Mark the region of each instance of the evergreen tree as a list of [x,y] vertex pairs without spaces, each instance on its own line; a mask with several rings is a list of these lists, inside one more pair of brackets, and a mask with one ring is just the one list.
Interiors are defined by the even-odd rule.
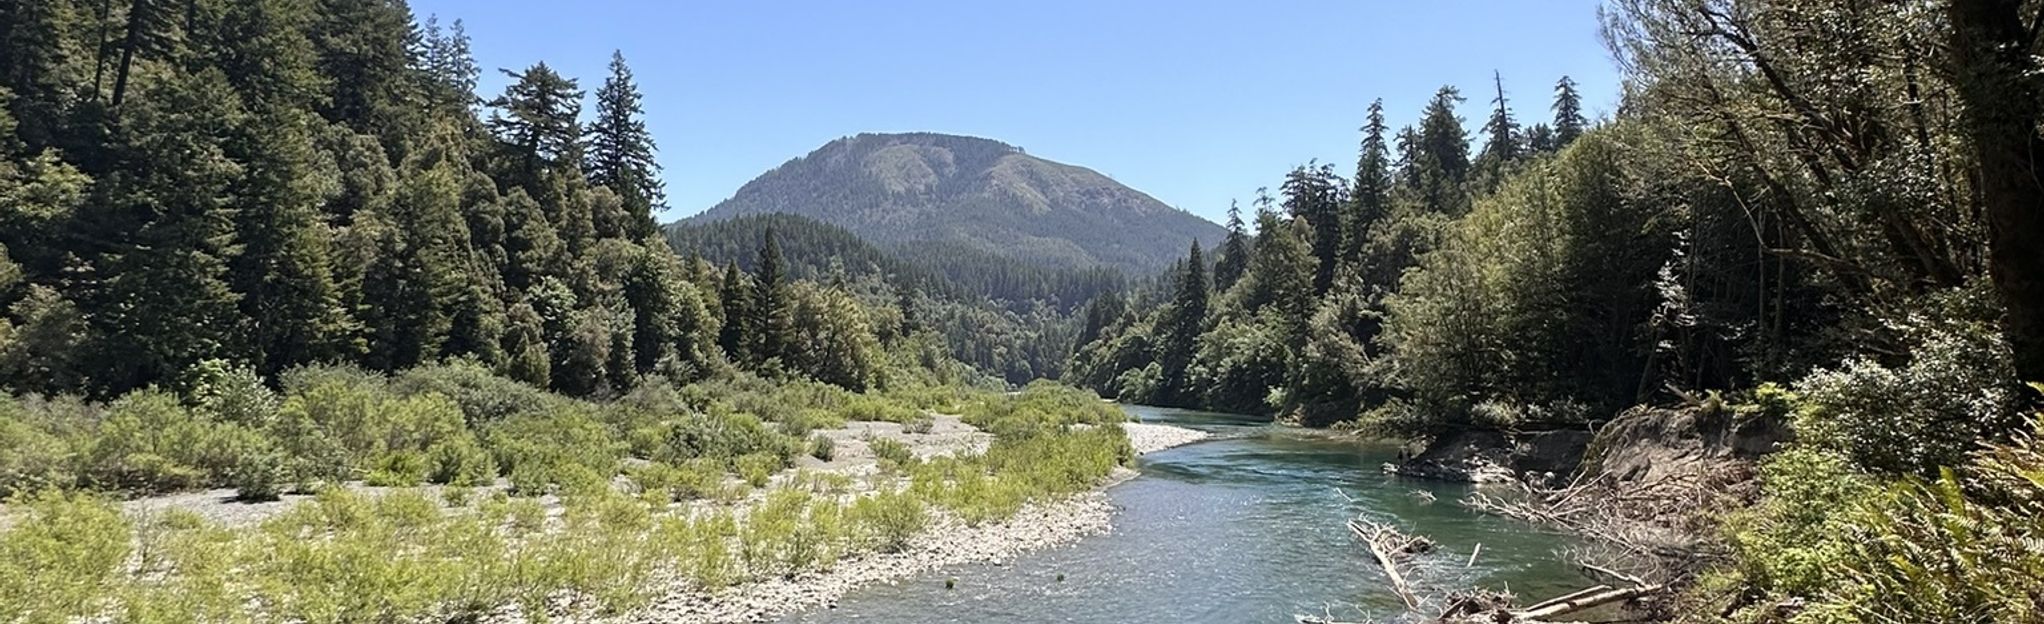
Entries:
[[459,111],[465,115],[479,99],[475,93],[481,72],[471,50],[471,42],[462,20],[456,19],[448,29],[441,29],[436,16],[429,16],[420,33],[419,49],[414,55],[429,87],[428,92],[434,105],[452,111]]
[[1492,101],[1492,112],[1483,129],[1488,137],[1481,160],[1485,161],[1494,175],[1501,175],[1502,168],[1517,160],[1520,154],[1519,128],[1511,113],[1506,95],[1502,85],[1501,74],[1494,72],[1495,97]]
[[327,78],[328,91],[320,111],[323,116],[363,134],[377,136],[389,152],[406,141],[407,109],[415,84],[411,70],[411,55],[407,44],[412,35],[411,14],[403,2],[395,0],[315,0],[317,18],[309,32],[315,48],[319,73]]
[[1455,108],[1463,99],[1456,88],[1444,85],[1431,100],[1425,110],[1412,147],[1412,163],[1409,168],[1409,174],[1423,204],[1429,211],[1456,216],[1465,212],[1467,203],[1463,187],[1471,167],[1468,142],[1462,119],[1456,113]]
[[1332,286],[1343,243],[1342,191],[1339,178],[1333,173],[1332,165],[1311,166],[1307,165],[1296,169],[1289,173],[1279,191],[1285,196],[1284,206],[1293,217],[1304,222],[1312,231],[1311,243],[1315,264],[1311,277],[1315,295],[1324,293]]
[[718,344],[731,362],[745,362],[751,359],[748,339],[752,334],[749,321],[752,317],[750,289],[745,276],[734,261],[727,264],[720,283],[720,299],[722,307],[723,321],[718,337]]
[[748,329],[755,333],[750,338],[752,360],[758,363],[765,363],[778,358],[786,360],[794,339],[794,322],[781,250],[773,230],[767,229],[758,258]]
[[1564,75],[1556,84],[1552,108],[1554,115],[1553,127],[1554,141],[1554,149],[1565,147],[1581,135],[1587,125],[1587,121],[1583,115],[1580,96],[1576,83],[1570,78]]
[[522,72],[500,70],[511,79],[503,94],[487,103],[495,110],[486,123],[507,149],[512,183],[525,188],[528,193],[541,196],[542,173],[563,166],[578,167],[580,163],[581,130],[578,119],[583,95],[573,80],[563,77],[541,62]]
[[1341,255],[1344,262],[1352,266],[1359,266],[1363,260],[1365,244],[1368,239],[1370,226],[1387,215],[1392,171],[1386,134],[1387,130],[1383,113],[1382,99],[1377,99],[1370,105],[1356,172],[1351,188],[1347,223],[1344,227],[1344,247]]
[[1214,286],[1217,291],[1225,291],[1231,288],[1243,275],[1247,268],[1250,253],[1248,238],[1237,203],[1231,201],[1226,224],[1228,234],[1214,268]]
[[1179,277],[1174,299],[1165,321],[1165,326],[1160,328],[1161,342],[1157,360],[1163,371],[1159,400],[1172,404],[1190,404],[1193,398],[1185,395],[1187,390],[1186,377],[1197,348],[1197,339],[1204,330],[1208,304],[1208,286],[1200,247],[1196,239],[1191,245],[1183,270]]
[[652,213],[664,207],[664,186],[659,176],[660,167],[654,158],[655,144],[645,125],[640,93],[621,52],[614,52],[609,66],[610,74],[597,93],[596,118],[587,130],[587,172],[592,183],[610,188],[622,202],[615,214],[598,214],[598,235],[642,239],[656,233]]

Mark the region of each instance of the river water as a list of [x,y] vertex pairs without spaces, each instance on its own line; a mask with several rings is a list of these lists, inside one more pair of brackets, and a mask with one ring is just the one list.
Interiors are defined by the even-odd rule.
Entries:
[[[1378,466],[1394,457],[1395,447],[1272,425],[1247,417],[1140,406],[1125,407],[1141,421],[1173,424],[1214,432],[1217,439],[1151,454],[1139,459],[1140,476],[1108,490],[1119,509],[1112,531],[1064,548],[1028,554],[1004,566],[977,565],[948,568],[889,585],[865,587],[844,597],[834,609],[814,609],[787,617],[789,623],[881,622],[890,623],[1082,622],[1291,623],[1296,615],[1330,615],[1339,620],[1397,619],[1404,610],[1363,545],[1350,535],[1343,522],[1358,515],[1392,521],[1403,529],[1433,538],[1441,549],[1415,563],[1408,575],[1420,590],[1474,586],[1503,589],[1537,601],[1587,584],[1553,555],[1569,539],[1518,522],[1475,514],[1456,503],[1471,486],[1404,479],[1381,474]],[[1465,565],[1478,543],[1482,547],[1473,565]]]

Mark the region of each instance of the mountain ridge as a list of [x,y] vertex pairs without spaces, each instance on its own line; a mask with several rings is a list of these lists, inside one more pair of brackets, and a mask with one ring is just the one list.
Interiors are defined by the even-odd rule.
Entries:
[[804,216],[835,225],[876,242],[891,244],[927,242],[956,243],[1042,265],[1075,267],[1106,266],[1140,274],[1163,269],[1179,258],[1194,239],[1211,246],[1226,234],[1219,225],[1175,208],[1089,168],[1038,158],[1015,146],[992,139],[927,132],[867,133],[839,138],[764,173],[744,185],[729,198],[680,223],[700,223],[738,216],[779,212]]

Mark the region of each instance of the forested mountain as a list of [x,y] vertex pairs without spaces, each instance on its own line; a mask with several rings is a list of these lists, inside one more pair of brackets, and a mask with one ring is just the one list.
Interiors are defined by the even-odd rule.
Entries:
[[776,240],[790,276],[822,282],[843,283],[879,305],[892,305],[919,327],[937,332],[958,360],[1015,384],[1059,376],[1072,348],[1078,327],[1073,315],[1080,304],[1123,287],[1124,279],[1118,270],[1098,267],[1088,269],[1043,267],[1011,258],[943,245],[906,245],[886,251],[839,227],[796,215],[764,214],[703,223],[689,222],[667,226],[669,244],[679,253],[717,265],[757,272],[759,242],[771,236]]
[[776,212],[802,215],[840,226],[876,243],[950,243],[957,247],[1053,266],[1072,267],[1106,266],[1144,274],[1167,266],[1191,240],[1216,243],[1225,233],[1214,224],[1172,207],[1096,172],[1031,156],[1013,146],[986,139],[928,133],[864,134],[837,140],[768,172],[743,186],[735,195],[687,221],[697,222]]
[[752,270],[757,246],[769,229],[776,234],[793,274],[806,279],[826,280],[839,273],[855,277],[877,277],[897,286],[947,298],[971,300],[987,299],[1008,304],[1038,302],[1066,313],[1104,293],[1124,287],[1125,277],[1117,270],[1103,267],[1083,268],[1046,267],[952,243],[899,244],[881,248],[840,227],[797,215],[773,213],[704,222],[690,221],[667,226],[667,243],[679,254],[698,256],[718,265],[735,262],[743,269]]

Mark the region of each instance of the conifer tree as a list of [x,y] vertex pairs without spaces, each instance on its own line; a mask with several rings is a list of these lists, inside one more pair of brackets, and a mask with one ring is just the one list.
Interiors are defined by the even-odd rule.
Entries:
[[1553,124],[1554,148],[1559,149],[1565,147],[1579,137],[1587,126],[1587,122],[1582,112],[1580,95],[1576,83],[1570,78],[1564,75],[1556,84],[1553,106],[1554,120]]
[[750,301],[750,289],[745,277],[734,261],[727,264],[720,285],[720,298],[722,307],[723,321],[717,342],[731,362],[750,361],[748,338],[751,334],[749,323],[752,316]]
[[656,233],[652,213],[664,205],[664,186],[659,176],[660,168],[654,157],[656,146],[645,125],[640,93],[622,53],[614,51],[609,67],[610,74],[597,93],[596,117],[587,130],[587,172],[592,183],[610,188],[622,202],[617,215],[599,215],[599,235],[642,239]]
[[1454,109],[1463,99],[1456,87],[1444,86],[1439,90],[1426,107],[1413,144],[1411,171],[1410,175],[1424,205],[1429,211],[1457,216],[1465,212],[1467,203],[1462,186],[1471,168],[1467,135],[1462,120]]
[[750,337],[752,359],[759,364],[778,358],[787,359],[794,332],[793,319],[781,249],[772,229],[768,229],[765,233],[758,260],[751,305],[751,318],[747,321],[754,335]]
[[1311,277],[1315,294],[1325,293],[1331,287],[1340,258],[1343,238],[1342,197],[1339,179],[1333,174],[1332,165],[1308,166],[1296,168],[1289,174],[1279,191],[1285,196],[1284,206],[1293,217],[1304,222],[1312,231],[1311,245],[1315,262]]
[[1214,268],[1214,288],[1218,291],[1225,291],[1232,287],[1243,275],[1248,266],[1250,250],[1245,225],[1241,218],[1238,204],[1232,201],[1227,216],[1226,226],[1228,233]]
[[1391,166],[1382,101],[1378,99],[1370,105],[1355,176],[1351,184],[1350,205],[1344,231],[1342,259],[1352,267],[1359,266],[1362,261],[1370,227],[1388,213],[1388,196],[1391,183]]
[[578,118],[583,94],[573,80],[563,77],[542,62],[522,72],[500,70],[512,81],[501,95],[487,104],[495,110],[486,124],[507,148],[515,183],[538,195],[543,172],[562,166],[580,166],[581,132]]
[[1502,85],[1501,74],[1494,72],[1495,95],[1492,101],[1492,112],[1483,129],[1488,137],[1482,159],[1487,162],[1494,175],[1501,173],[1503,167],[1519,158],[1519,128],[1511,113],[1506,95]]
[[411,15],[403,3],[386,0],[315,0],[317,18],[311,29],[320,74],[327,77],[328,92],[320,111],[328,120],[340,123],[359,133],[378,137],[388,149],[405,141],[407,103],[413,92],[411,57],[407,44],[412,35]]
[[1200,247],[1196,239],[1191,245],[1183,270],[1179,277],[1172,307],[1166,321],[1167,325],[1161,329],[1161,342],[1157,360],[1163,371],[1160,400],[1175,404],[1186,403],[1190,397],[1185,397],[1187,370],[1193,359],[1199,335],[1204,331],[1208,302],[1208,286]]

